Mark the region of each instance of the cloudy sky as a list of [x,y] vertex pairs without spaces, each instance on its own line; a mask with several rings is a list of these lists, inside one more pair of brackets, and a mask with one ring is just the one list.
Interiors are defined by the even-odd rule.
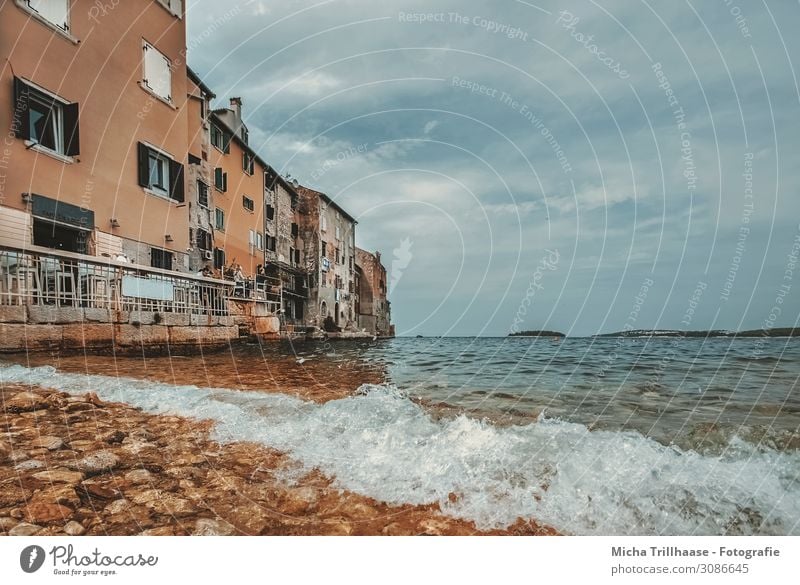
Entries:
[[271,165],[330,195],[358,219],[357,245],[382,252],[390,277],[393,317],[400,335],[505,335],[511,328],[556,329],[576,336],[629,328],[736,329],[796,325],[800,311],[800,264],[793,266],[800,235],[800,95],[796,68],[800,64],[799,3],[786,1],[597,2],[491,1],[304,0],[220,2],[189,0],[189,63],[217,93],[220,107],[231,95],[242,96],[252,144]]

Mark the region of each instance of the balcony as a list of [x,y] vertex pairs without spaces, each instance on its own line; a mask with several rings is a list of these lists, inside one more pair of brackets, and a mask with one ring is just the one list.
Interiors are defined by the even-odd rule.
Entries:
[[197,276],[122,262],[104,258],[32,246],[24,250],[0,245],[0,306],[45,306],[62,308],[86,308],[122,311],[152,311],[162,313],[219,316],[228,316],[227,298],[234,293],[235,282]]

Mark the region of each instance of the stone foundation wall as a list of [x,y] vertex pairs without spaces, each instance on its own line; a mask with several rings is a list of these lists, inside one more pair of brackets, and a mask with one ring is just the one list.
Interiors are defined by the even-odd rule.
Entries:
[[231,316],[217,316],[79,308],[65,308],[34,306],[0,306],[0,353],[53,350],[68,351],[88,350],[112,353],[192,353],[199,350],[227,346],[239,338],[239,329]]

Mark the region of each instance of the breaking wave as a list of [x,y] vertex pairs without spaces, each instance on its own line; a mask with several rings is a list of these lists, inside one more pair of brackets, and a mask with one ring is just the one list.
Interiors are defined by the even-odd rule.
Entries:
[[572,534],[800,534],[800,452],[758,449],[752,444],[733,437],[721,455],[711,456],[663,445],[633,432],[591,431],[582,425],[544,418],[523,426],[500,427],[461,415],[451,418],[435,418],[394,387],[365,385],[353,396],[316,405],[287,395],[174,385],[137,379],[63,373],[49,366],[30,368],[17,365],[0,365],[0,383],[19,383],[52,388],[71,393],[96,392],[103,400],[124,402],[158,414],[171,414],[216,421],[212,437],[219,442],[251,441],[286,452],[307,469],[317,468],[335,479],[336,486],[392,504],[438,504],[447,515],[473,520],[479,528],[506,527],[520,518],[533,519]]

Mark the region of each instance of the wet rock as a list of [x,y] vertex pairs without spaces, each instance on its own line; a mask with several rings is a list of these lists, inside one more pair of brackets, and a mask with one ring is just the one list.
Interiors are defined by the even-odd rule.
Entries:
[[129,482],[135,485],[147,483],[152,483],[154,478],[153,474],[149,471],[145,469],[136,469],[129,472],[124,475],[124,479]]
[[74,413],[87,411],[96,409],[93,404],[86,402],[82,401],[80,402],[73,402],[68,404],[65,408],[66,412],[70,413]]
[[9,530],[8,533],[11,536],[30,536],[38,534],[43,528],[40,526],[24,522],[18,524],[14,527]]
[[4,462],[10,459],[12,452],[11,446],[4,442],[0,441],[0,463]]
[[124,441],[128,434],[119,430],[115,430],[111,432],[104,434],[101,438],[102,441],[109,444],[120,444]]
[[16,519],[9,517],[0,517],[0,531],[6,532],[18,524],[18,522]]
[[54,451],[60,449],[64,446],[64,442],[61,438],[53,436],[49,436],[45,435],[31,442],[31,446],[35,448],[42,448],[46,449],[50,451]]
[[34,478],[44,482],[59,483],[64,483],[72,485],[76,485],[81,482],[83,478],[83,474],[79,472],[59,469],[53,469],[40,472],[33,474]]
[[92,476],[93,475],[113,470],[119,466],[121,462],[120,458],[111,451],[103,450],[92,453],[71,466]]
[[34,502],[27,506],[25,511],[27,520],[32,523],[48,523],[56,521],[63,521],[68,519],[72,514],[72,510],[63,505],[43,502]]
[[220,520],[202,518],[197,520],[193,534],[196,536],[225,536],[237,533],[235,527],[227,522]]
[[20,392],[5,401],[5,411],[9,413],[16,413],[29,412],[48,408],[49,405],[45,397],[29,392]]
[[31,459],[18,464],[14,468],[15,470],[20,471],[29,471],[46,467],[45,463],[39,460]]
[[281,494],[280,501],[280,508],[283,513],[290,515],[300,515],[314,512],[317,509],[319,500],[319,493],[317,489],[310,487],[303,487],[299,488],[286,490]]
[[381,533],[386,536],[409,536],[414,534],[414,532],[408,528],[397,522],[394,522],[387,525],[382,529]]
[[347,536],[353,533],[353,526],[349,521],[343,518],[337,518],[326,522],[325,529],[326,534],[334,536]]
[[420,522],[419,527],[420,528],[419,533],[424,535],[437,536],[446,534],[450,527],[448,522],[444,520],[435,518],[427,518]]
[[174,529],[170,526],[162,526],[160,527],[152,528],[144,531],[139,534],[142,536],[174,536],[175,534]]
[[110,500],[118,498],[121,496],[120,491],[114,487],[102,483],[88,482],[83,482],[82,487],[86,493],[95,498]]
[[172,494],[168,494],[157,499],[147,502],[144,506],[159,514],[170,515],[176,517],[182,517],[189,516],[196,513],[196,508],[189,500],[177,497]]
[[130,508],[131,504],[130,500],[124,499],[119,499],[112,502],[105,507],[105,513],[112,515],[119,514],[124,512]]
[[137,494],[131,497],[131,501],[136,504],[146,504],[158,499],[165,495],[159,490],[155,489],[150,489]]
[[79,536],[84,534],[87,530],[79,523],[74,521],[70,521],[64,526],[63,530],[67,535],[74,536]]
[[68,485],[60,485],[37,493],[33,496],[35,500],[48,503],[53,503],[69,507],[74,509],[80,506],[80,500],[74,488]]

